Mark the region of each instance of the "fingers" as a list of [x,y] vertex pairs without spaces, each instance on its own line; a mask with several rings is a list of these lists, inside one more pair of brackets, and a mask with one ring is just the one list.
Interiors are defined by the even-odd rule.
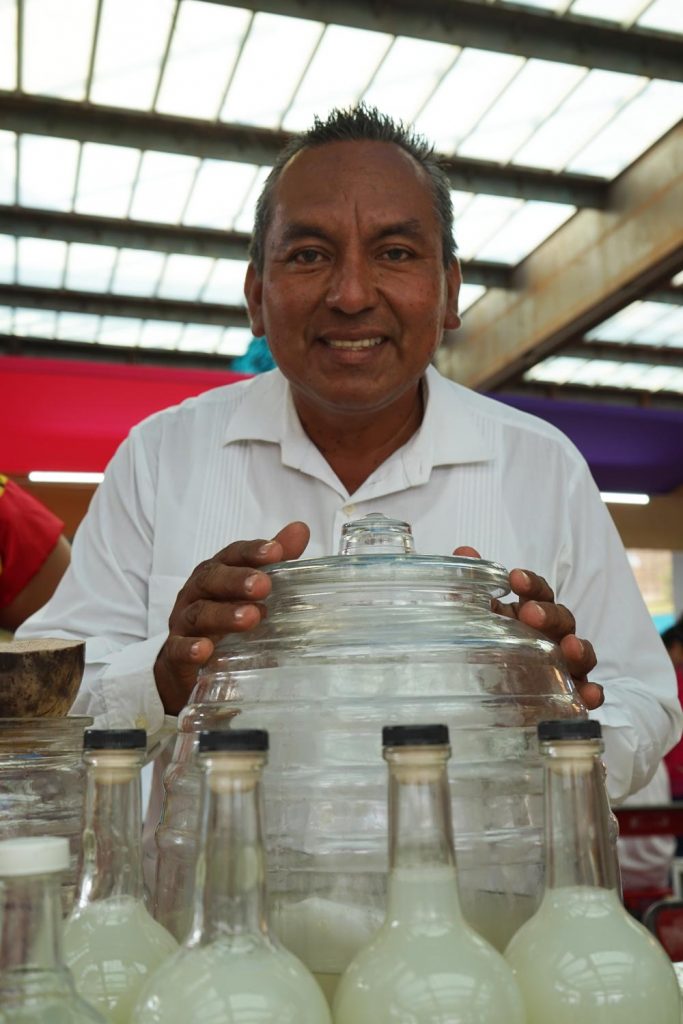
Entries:
[[460,546],[453,550],[453,555],[471,557],[475,558],[480,559],[481,557],[480,553],[474,548],[469,546]]
[[215,645],[206,637],[185,637],[169,635],[158,655],[154,667],[155,682],[166,713],[177,715],[185,705],[196,683],[198,669],[210,659]]

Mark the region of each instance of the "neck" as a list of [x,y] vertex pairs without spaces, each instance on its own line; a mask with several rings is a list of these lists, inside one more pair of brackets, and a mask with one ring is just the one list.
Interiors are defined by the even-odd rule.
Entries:
[[78,906],[113,897],[143,898],[140,773],[139,754],[127,751],[109,751],[92,755],[88,767],[81,867],[77,900]]
[[246,753],[242,756],[213,754],[208,764],[201,816],[201,842],[197,866],[195,908],[191,945],[204,945],[222,937],[249,935],[264,938],[268,933],[266,902],[266,870],[262,826],[260,777],[263,760]]
[[569,886],[585,886],[612,889],[617,887],[614,861],[610,849],[602,764],[591,742],[550,745],[545,760],[546,889],[557,889]]
[[399,752],[395,750],[390,756],[389,803],[390,869],[389,882],[388,919],[399,921],[452,920],[461,918],[456,884],[455,857],[452,836],[451,811],[446,770],[447,754],[435,757],[434,747],[428,751],[415,748]]
[[0,1006],[3,1005],[2,980],[13,971],[58,972],[62,971],[62,919],[59,875],[52,874],[6,879],[4,885],[2,912],[0,923]]
[[353,494],[378,467],[413,436],[421,425],[424,409],[422,388],[420,383],[389,406],[378,410],[359,412],[355,410],[323,409],[310,405],[304,396],[294,393],[294,404],[305,432],[330,465],[349,493]]

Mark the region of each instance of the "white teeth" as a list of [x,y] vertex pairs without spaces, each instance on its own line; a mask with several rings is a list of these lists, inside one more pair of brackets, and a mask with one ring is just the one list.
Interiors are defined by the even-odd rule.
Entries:
[[383,337],[376,337],[357,340],[328,340],[326,343],[331,347],[335,349],[356,350],[371,348],[381,344]]

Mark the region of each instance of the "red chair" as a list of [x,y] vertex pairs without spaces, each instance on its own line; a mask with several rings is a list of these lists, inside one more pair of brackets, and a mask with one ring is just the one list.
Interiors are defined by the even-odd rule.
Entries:
[[642,922],[660,942],[672,961],[683,961],[683,900],[672,898],[657,901],[649,906],[643,915]]

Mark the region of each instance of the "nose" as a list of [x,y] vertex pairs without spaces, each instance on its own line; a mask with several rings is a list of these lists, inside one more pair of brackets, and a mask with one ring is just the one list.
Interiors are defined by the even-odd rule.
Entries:
[[347,315],[354,315],[373,308],[377,302],[377,291],[373,278],[371,261],[366,258],[360,248],[353,247],[339,253],[333,265],[326,296],[327,308],[342,312]]

